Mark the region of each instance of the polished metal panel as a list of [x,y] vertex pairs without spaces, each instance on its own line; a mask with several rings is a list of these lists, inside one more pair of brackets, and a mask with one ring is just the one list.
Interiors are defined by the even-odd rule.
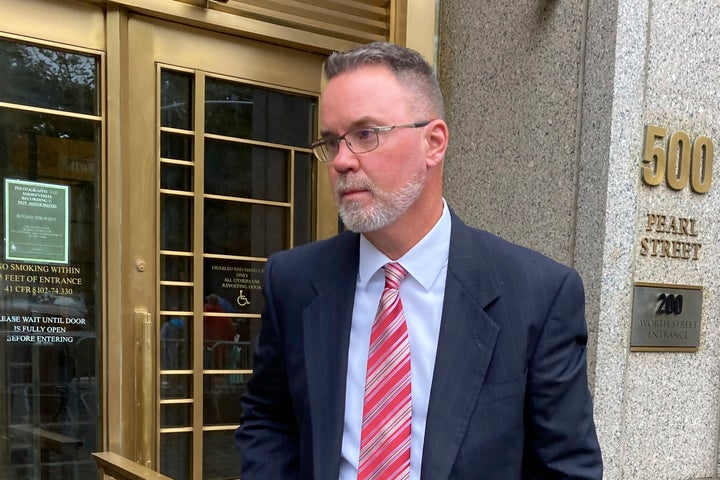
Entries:
[[701,286],[693,286],[647,283],[636,283],[634,287],[633,309],[631,337],[631,351],[696,351],[700,342],[700,336],[703,290]]
[[196,0],[175,0],[182,2],[206,7],[212,10],[236,16],[256,19],[271,24],[289,27],[300,31],[361,43],[367,43],[388,38],[390,27],[391,0],[329,0],[322,2],[307,0],[277,0],[273,2],[258,0],[226,0],[218,1]]

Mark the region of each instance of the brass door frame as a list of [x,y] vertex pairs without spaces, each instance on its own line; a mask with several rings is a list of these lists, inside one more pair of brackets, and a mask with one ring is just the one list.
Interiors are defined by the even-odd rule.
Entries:
[[[109,433],[121,436],[120,443],[134,447],[124,449],[126,456],[157,470],[159,454],[159,399],[153,395],[152,401],[142,392],[147,392],[147,382],[157,382],[157,366],[147,362],[148,357],[157,358],[157,352],[146,344],[147,321],[157,322],[160,316],[159,293],[159,249],[158,209],[160,192],[158,187],[159,131],[157,115],[159,100],[157,92],[158,64],[181,71],[195,72],[200,82],[206,74],[239,80],[245,83],[318,97],[320,90],[320,72],[324,56],[210,32],[132,14],[127,17],[127,63],[123,80],[126,85],[127,103],[121,117],[126,134],[122,139],[123,160],[121,164],[122,192],[122,299],[123,323],[134,326],[132,332],[124,329],[122,357],[134,362],[134,373],[123,373],[121,380],[122,404],[118,410],[133,411],[136,425],[128,431]],[[336,233],[337,217],[326,181],[319,178],[316,184],[316,205],[324,205],[322,212],[316,213],[317,231],[326,236]],[[193,356],[194,391],[202,390],[202,357]],[[200,400],[193,403],[192,428],[198,433],[204,426]],[[203,290],[195,285],[193,306],[195,318],[202,318]],[[193,235],[198,243],[202,240],[203,216],[196,213],[193,222]],[[193,465],[202,465],[202,449],[197,446],[193,450]],[[202,271],[202,257],[195,257],[194,272]],[[134,382],[136,388],[134,400],[124,394]],[[202,113],[204,105],[196,99],[195,110]],[[195,181],[202,183],[202,169],[196,173]],[[193,338],[202,340],[202,330],[196,330]],[[158,392],[154,383],[151,391]]]

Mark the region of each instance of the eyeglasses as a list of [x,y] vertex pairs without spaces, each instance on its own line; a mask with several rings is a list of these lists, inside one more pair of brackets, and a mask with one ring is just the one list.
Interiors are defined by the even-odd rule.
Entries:
[[329,137],[318,140],[311,145],[313,152],[319,161],[326,163],[332,162],[338,154],[340,141],[344,141],[350,151],[356,154],[366,153],[376,149],[379,145],[379,134],[388,132],[397,128],[416,128],[428,125],[431,121],[421,121],[419,122],[390,126],[368,127],[347,132],[341,136],[337,137]]

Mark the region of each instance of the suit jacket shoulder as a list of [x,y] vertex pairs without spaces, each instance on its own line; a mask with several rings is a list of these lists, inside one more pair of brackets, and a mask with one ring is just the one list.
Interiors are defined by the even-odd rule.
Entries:
[[359,235],[351,232],[345,232],[331,238],[298,246],[291,249],[278,252],[270,256],[267,262],[273,265],[273,269],[280,278],[286,275],[291,275],[293,280],[297,280],[298,273],[302,273],[302,277],[321,281],[333,273],[337,273],[358,264]]
[[497,280],[501,280],[505,274],[512,274],[528,270],[528,265],[540,267],[549,273],[565,276],[571,268],[539,252],[519,245],[499,237],[489,232],[465,225],[457,216],[453,215],[453,237],[451,241],[450,261],[456,268],[467,262],[468,256],[474,257],[480,261]]

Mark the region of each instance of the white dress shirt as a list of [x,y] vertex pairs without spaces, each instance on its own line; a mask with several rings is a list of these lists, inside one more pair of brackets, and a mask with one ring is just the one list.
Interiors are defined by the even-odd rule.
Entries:
[[[451,227],[451,221],[448,207],[443,199],[443,212],[441,218],[429,233],[398,261],[408,271],[408,277],[400,284],[400,295],[407,322],[410,346],[411,368],[411,400],[412,404],[410,480],[419,480],[428,406],[440,326],[446,280]],[[359,456],[365,381],[371,328],[384,286],[384,272],[381,266],[392,261],[373,246],[365,237],[360,236],[359,271],[356,286],[349,347],[342,453],[339,480],[356,480]]]

